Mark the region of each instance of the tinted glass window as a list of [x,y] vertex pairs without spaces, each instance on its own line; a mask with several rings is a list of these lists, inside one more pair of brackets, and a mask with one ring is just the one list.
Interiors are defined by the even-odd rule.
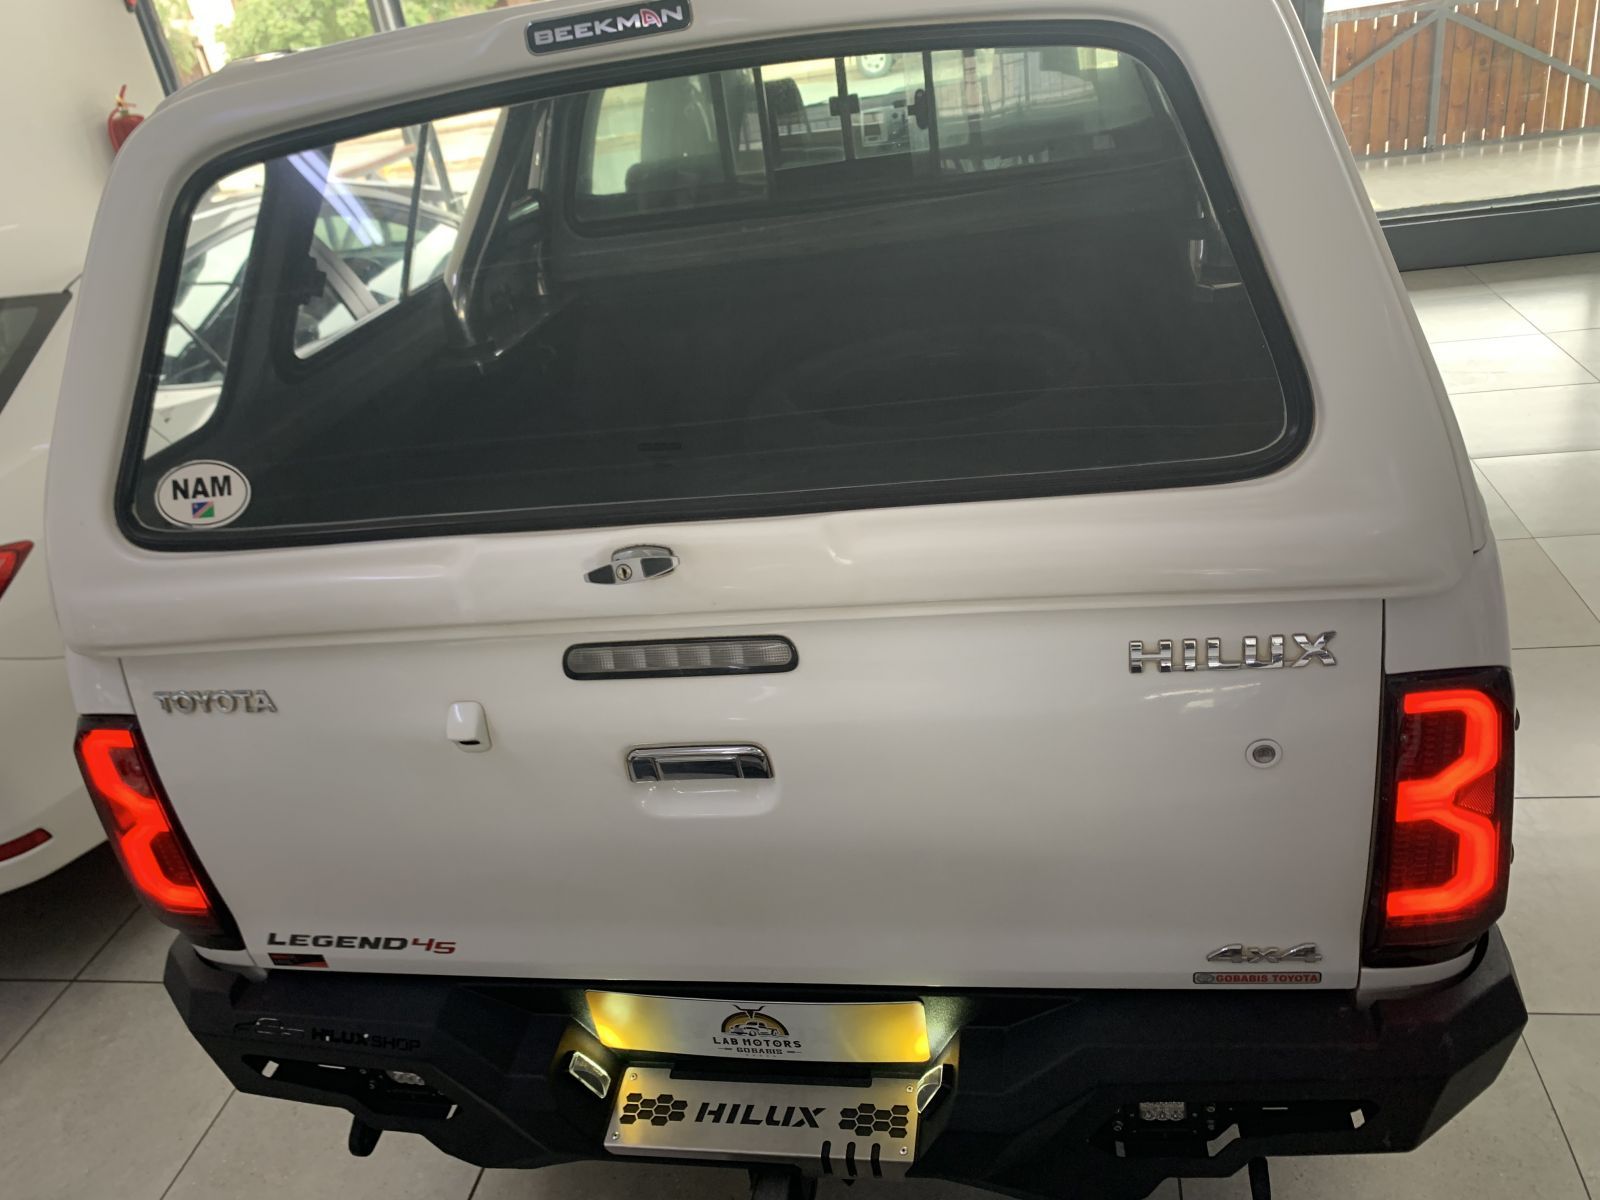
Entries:
[[197,212],[169,322],[164,392],[203,378],[210,389],[160,441],[152,435],[127,500],[139,526],[191,538],[207,535],[204,521],[174,520],[161,490],[187,462],[226,462],[248,479],[248,505],[219,517],[218,539],[330,538],[435,527],[548,528],[1189,484],[1252,475],[1286,461],[1307,423],[1301,374],[1278,311],[1214,164],[1202,173],[1190,144],[1206,133],[1140,56],[1106,45],[876,48],[625,83],[353,139],[263,163],[249,219],[221,229]]
[[67,293],[0,298],[0,409],[4,408],[65,305]]

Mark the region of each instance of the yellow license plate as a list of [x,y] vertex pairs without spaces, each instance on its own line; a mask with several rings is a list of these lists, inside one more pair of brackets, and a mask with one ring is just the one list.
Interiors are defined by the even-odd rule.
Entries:
[[845,1003],[776,1002],[759,1004],[590,990],[586,994],[591,1029],[602,1043],[611,1049],[662,1054],[777,1060],[864,1063],[925,1063],[932,1053],[923,1003],[916,1001]]

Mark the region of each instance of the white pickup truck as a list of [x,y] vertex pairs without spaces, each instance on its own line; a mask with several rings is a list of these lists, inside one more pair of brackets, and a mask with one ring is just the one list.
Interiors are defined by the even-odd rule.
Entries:
[[[1228,1175],[1273,1156],[1408,1150],[1493,1081],[1526,1017],[1497,921],[1508,889],[1514,713],[1499,563],[1450,409],[1290,8],[1280,0],[887,0],[667,0],[612,8],[555,0],[226,70],[166,102],[119,158],[93,235],[48,480],[50,565],[79,713],[79,761],[130,879],[179,937],[166,983],[191,1030],[240,1090],[348,1108],[358,1153],[384,1130],[408,1130],[473,1163],[518,1167],[613,1155],[750,1165],[760,1192],[800,1194],[816,1177],[938,1176],[1018,1196],[1143,1197],[1170,1177]],[[218,211],[255,215],[217,251]]]

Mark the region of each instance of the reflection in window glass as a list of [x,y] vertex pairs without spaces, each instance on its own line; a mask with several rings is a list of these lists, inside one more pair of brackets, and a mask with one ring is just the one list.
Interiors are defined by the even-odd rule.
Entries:
[[220,180],[205,194],[191,220],[175,301],[166,335],[160,380],[163,387],[221,383],[232,341],[240,289],[255,230],[264,178],[263,168],[255,167]]
[[597,109],[595,128],[591,141],[591,160],[588,191],[595,196],[620,196],[626,192],[629,172],[640,165],[642,153],[644,108],[647,84],[634,84],[608,89],[602,94]]
[[302,306],[297,322],[296,354],[304,358],[381,310],[435,280],[443,273],[456,241],[467,200],[477,180],[499,113],[495,109],[416,126],[392,129],[333,145],[331,154],[321,151],[292,156],[302,176],[320,192],[321,205],[313,231],[311,255],[325,283],[319,295]]
[[[586,220],[804,196],[845,183],[856,188],[897,186],[912,178],[954,177],[1017,167],[1049,165],[1148,149],[1161,93],[1138,60],[1102,47],[1061,46],[1042,50],[1014,48],[958,49],[906,54],[879,52],[836,59],[807,60],[609,88],[591,96],[577,216]],[[821,167],[836,167],[842,175],[824,177]]]
[[766,101],[777,143],[772,163],[778,171],[844,160],[845,154],[839,105],[838,70],[834,58],[771,65],[763,68],[761,73]]
[[765,189],[762,128],[754,71],[740,70],[674,78],[611,88],[597,94],[591,107],[579,184],[580,202],[579,217],[723,204],[761,196]]
[[222,539],[425,530],[464,517],[480,528],[553,528],[1189,484],[1261,474],[1288,458],[1306,421],[1300,375],[1270,292],[1238,269],[1231,242],[1243,225],[1224,224],[1156,75],[1132,55],[1077,45],[898,51],[878,43],[846,57],[790,60],[569,93],[313,148],[265,163],[264,223],[244,264],[213,228],[195,245],[174,316],[199,313],[201,289],[243,296],[235,337],[209,340],[231,367],[192,400],[185,444],[154,449],[132,493],[136,520],[164,531],[149,484],[178,461],[210,457],[235,465],[252,483],[250,508],[222,532],[181,534]]

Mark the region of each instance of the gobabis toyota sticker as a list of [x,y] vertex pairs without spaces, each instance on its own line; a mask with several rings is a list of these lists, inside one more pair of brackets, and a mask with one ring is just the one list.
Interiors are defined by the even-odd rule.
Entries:
[[219,461],[201,460],[183,464],[170,470],[161,478],[156,490],[156,502],[161,515],[171,523],[188,528],[222,527],[231,523],[244,513],[250,501],[250,483],[237,468]]

